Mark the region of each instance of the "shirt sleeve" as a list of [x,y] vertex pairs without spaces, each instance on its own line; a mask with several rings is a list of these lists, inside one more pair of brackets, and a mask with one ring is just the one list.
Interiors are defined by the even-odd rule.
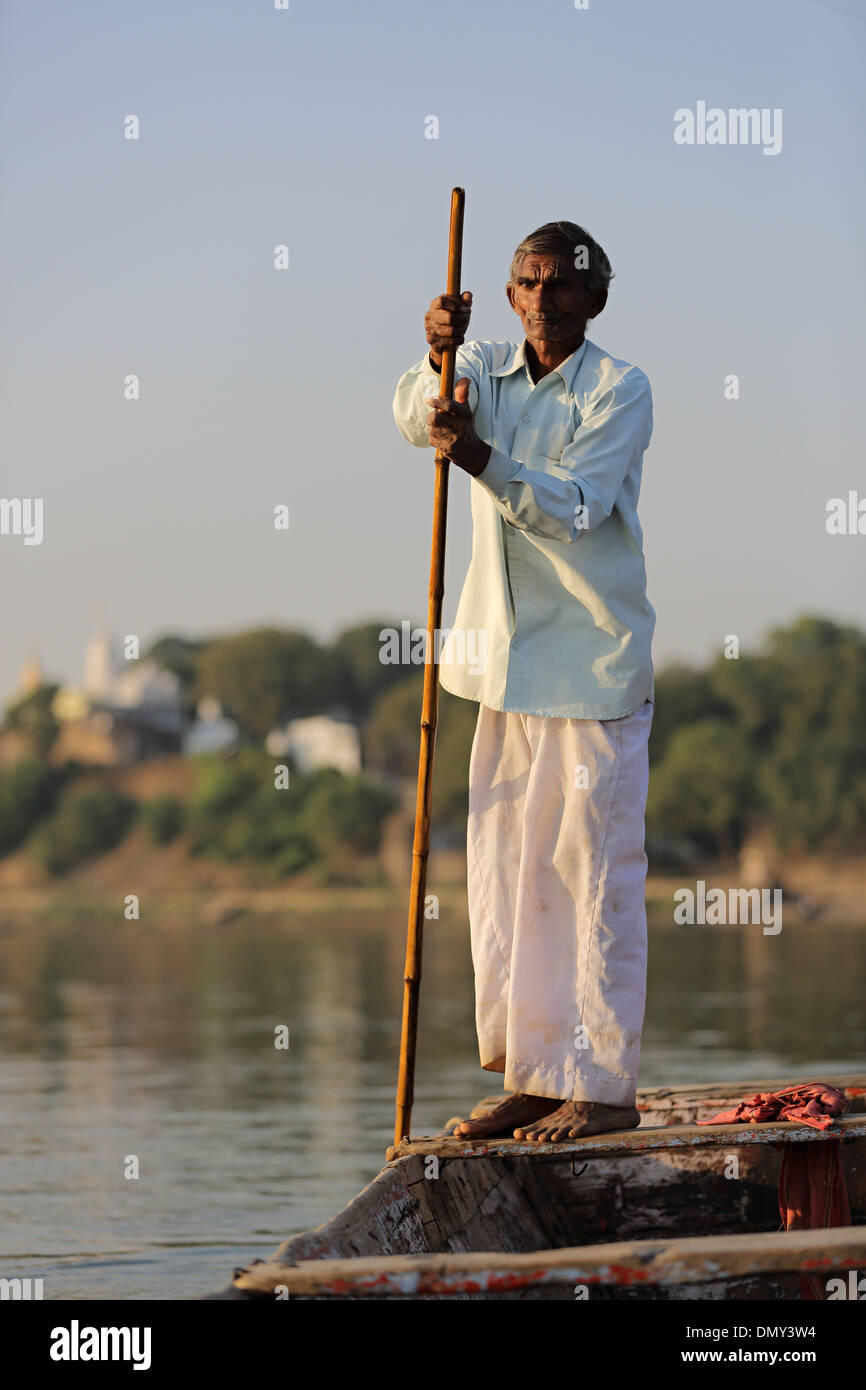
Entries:
[[641,460],[652,434],[652,398],[648,378],[637,369],[632,369],[622,380],[602,394],[583,419],[552,473],[529,468],[494,448],[486,467],[475,479],[487,490],[506,521],[526,532],[561,541],[576,541],[582,533],[595,528],[610,516],[628,472]]
[[[419,447],[431,448],[426,425],[431,408],[426,404],[426,397],[440,395],[441,377],[434,370],[426,353],[421,360],[405,372],[398,382],[393,403],[394,417],[401,434],[410,443]],[[473,411],[477,408],[482,360],[473,343],[458,348],[455,366],[455,382],[465,376],[470,380],[469,403]]]

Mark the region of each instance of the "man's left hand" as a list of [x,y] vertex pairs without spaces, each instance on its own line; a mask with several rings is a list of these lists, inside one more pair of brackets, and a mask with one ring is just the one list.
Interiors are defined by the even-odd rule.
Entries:
[[470,382],[468,378],[460,378],[455,384],[453,398],[445,397],[426,398],[426,403],[431,406],[431,413],[428,419],[428,431],[430,443],[454,463],[472,476],[478,476],[485,468],[490,456],[490,446],[480,439],[475,430],[473,413],[468,403]]

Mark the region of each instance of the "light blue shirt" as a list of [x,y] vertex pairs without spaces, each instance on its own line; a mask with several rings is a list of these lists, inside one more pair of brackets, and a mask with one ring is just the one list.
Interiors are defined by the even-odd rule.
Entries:
[[[647,599],[642,531],[637,514],[643,455],[652,433],[652,397],[645,373],[588,341],[535,385],[526,364],[525,343],[469,342],[457,351],[456,379],[468,377],[477,435],[491,446],[490,462],[471,484],[473,550],[452,633],[441,652],[440,680],[446,690],[497,709],[549,716],[603,719],[622,718],[653,698],[652,637],[656,615]],[[427,397],[439,395],[440,381],[426,356],[399,379],[394,402],[395,420],[406,441],[429,450]]]

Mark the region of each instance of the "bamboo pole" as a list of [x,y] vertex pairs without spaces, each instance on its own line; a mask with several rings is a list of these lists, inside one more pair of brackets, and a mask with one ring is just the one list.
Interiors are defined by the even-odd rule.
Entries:
[[[420,744],[404,983],[402,1024],[394,1141],[396,1145],[409,1136],[414,1095],[414,1080],[421,973],[424,909],[429,851],[433,762],[438,712],[438,666],[435,639],[440,628],[443,592],[449,462],[437,449],[435,456],[434,502],[423,695],[420,728]],[[461,278],[464,189],[452,188],[446,293],[459,297]],[[456,349],[446,347],[442,354],[440,395],[453,395]]]

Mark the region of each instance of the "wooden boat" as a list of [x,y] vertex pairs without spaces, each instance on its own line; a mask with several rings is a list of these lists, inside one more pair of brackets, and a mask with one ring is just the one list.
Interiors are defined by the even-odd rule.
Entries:
[[[700,1299],[799,1299],[802,1275],[845,1278],[845,1271],[866,1269],[866,1076],[821,1077],[847,1094],[848,1111],[824,1133],[795,1122],[705,1126],[696,1123],[758,1091],[777,1090],[794,1083],[774,1080],[710,1086],[643,1089],[637,1094],[642,1124],[634,1130],[558,1144],[459,1140],[447,1133],[403,1143],[388,1151],[388,1165],[342,1212],[320,1227],[289,1238],[270,1257],[235,1272],[233,1284],[210,1299],[372,1297],[380,1296],[573,1299],[577,1297]],[[820,1144],[839,1139],[853,1222],[850,1227],[794,1232],[780,1231],[777,1185],[781,1148],[789,1144]]]

